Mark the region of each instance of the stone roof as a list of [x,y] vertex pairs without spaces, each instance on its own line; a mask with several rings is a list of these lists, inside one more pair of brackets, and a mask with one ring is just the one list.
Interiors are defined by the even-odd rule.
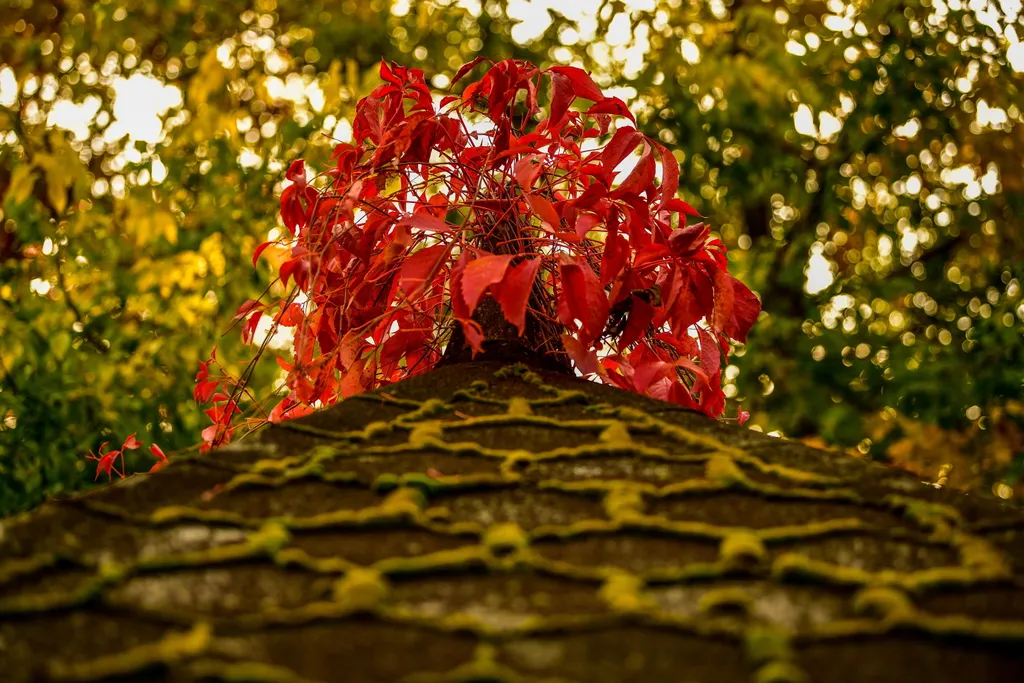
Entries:
[[274,426],[206,456],[180,459],[164,469],[0,522],[0,677],[4,680],[204,680],[384,682],[481,681],[527,682],[834,681],[1024,681],[1024,514],[984,496],[968,496],[923,485],[913,475],[713,421],[672,405],[558,374],[484,362],[447,366],[287,424]]

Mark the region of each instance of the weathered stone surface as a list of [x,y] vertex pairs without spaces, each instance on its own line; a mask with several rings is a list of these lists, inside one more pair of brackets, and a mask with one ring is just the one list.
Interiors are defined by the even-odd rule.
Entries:
[[32,513],[0,521],[0,679],[10,680],[443,682],[447,681],[562,682],[1005,681],[1024,680],[1024,513],[988,498],[932,489],[906,474],[725,425],[663,403],[561,375],[485,362],[448,366],[285,425],[277,426],[204,457],[180,460],[155,475],[140,476],[75,500],[48,503]]

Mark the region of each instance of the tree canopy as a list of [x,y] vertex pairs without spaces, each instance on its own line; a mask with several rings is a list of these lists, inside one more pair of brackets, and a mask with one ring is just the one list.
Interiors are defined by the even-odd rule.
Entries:
[[[380,59],[422,68],[437,89],[447,87],[459,66],[476,57],[528,59],[541,66],[574,64],[591,72],[597,84],[628,104],[640,130],[675,151],[681,197],[696,208],[729,250],[730,270],[761,297],[764,312],[723,373],[725,395],[751,412],[756,427],[902,464],[939,483],[990,487],[1006,498],[1024,465],[1024,304],[1020,285],[1024,240],[1017,221],[1024,203],[1021,119],[1024,27],[1016,3],[942,0],[868,3],[651,0],[583,3],[518,2],[194,2],[7,2],[0,36],[0,512],[25,507],[50,494],[89,484],[83,455],[131,434],[170,453],[193,446],[207,421],[192,399],[196,369],[214,344],[227,364],[252,355],[229,325],[239,304],[264,292],[286,254],[271,247],[253,268],[254,247],[284,234],[278,210],[286,170],[296,158],[326,165],[336,142],[351,139],[357,100],[377,85]],[[258,365],[249,386],[266,396],[282,381],[279,367]]]

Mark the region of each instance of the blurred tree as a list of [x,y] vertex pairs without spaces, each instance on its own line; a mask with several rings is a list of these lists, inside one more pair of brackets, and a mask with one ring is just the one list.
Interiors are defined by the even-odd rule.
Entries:
[[[1024,463],[1022,244],[1021,94],[1024,28],[1015,2],[851,2],[638,0],[581,2],[464,0],[281,3],[275,1],[203,3],[192,0],[31,2],[6,0],[0,34],[0,514],[89,482],[80,456],[108,438],[116,443],[132,432],[171,451],[193,444],[205,420],[190,399],[196,362],[220,341],[223,359],[243,358],[235,333],[220,338],[238,304],[269,287],[274,252],[252,269],[251,250],[279,228],[277,201],[284,169],[296,157],[327,159],[332,139],[350,135],[350,111],[381,56],[424,68],[442,88],[456,67],[477,55],[582,64],[631,101],[643,127],[679,151],[685,197],[711,218],[734,257],[733,270],[763,296],[765,314],[728,373],[728,395],[742,400],[762,428],[895,460],[934,478],[970,486],[992,486],[1004,497]],[[264,367],[251,386],[268,393],[278,376]],[[932,448],[940,434],[950,450]]]
[[[277,208],[283,169],[297,156],[325,159],[333,138],[351,132],[345,116],[363,89],[363,77],[383,58],[403,58],[408,50],[432,73],[449,73],[477,50],[496,56],[533,56],[505,39],[510,25],[502,10],[478,22],[466,9],[426,6],[405,17],[390,15],[390,2],[212,3],[189,0],[42,3],[27,0],[6,3],[0,28],[0,482],[0,515],[35,503],[44,496],[88,484],[81,456],[108,439],[118,443],[132,431],[170,452],[196,443],[205,419],[190,395],[198,362],[220,341],[224,358],[240,357],[236,333],[220,339],[239,303],[266,289],[275,253],[253,270],[252,249],[280,226]],[[252,384],[266,391],[275,379],[268,367]]]
[[[1022,96],[1024,49],[1019,3],[918,1],[852,2],[675,2],[601,3],[596,28],[632,72],[636,107],[650,128],[678,150],[686,172],[680,187],[700,193],[692,199],[718,226],[741,275],[762,296],[765,312],[749,341],[750,353],[734,362],[730,394],[742,398],[762,426],[911,466],[925,476],[969,486],[992,485],[1005,498],[1012,492],[998,477],[1019,478],[1024,460],[1024,300],[1021,295],[1024,237],[1018,221],[1024,207]],[[608,59],[603,47],[576,45],[571,51],[594,69]]]

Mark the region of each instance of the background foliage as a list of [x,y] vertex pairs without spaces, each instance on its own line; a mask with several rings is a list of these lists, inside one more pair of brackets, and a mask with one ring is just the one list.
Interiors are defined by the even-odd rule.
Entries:
[[[0,12],[0,515],[91,482],[81,455],[132,433],[171,452],[194,445],[206,419],[191,399],[195,369],[215,343],[228,366],[250,354],[228,328],[237,305],[268,287],[275,253],[252,268],[251,250],[281,228],[277,211],[284,170],[295,157],[326,160],[334,140],[348,137],[355,101],[376,84],[380,58],[421,67],[443,88],[456,67],[478,55],[581,65],[631,104],[641,128],[678,151],[683,196],[705,214],[730,249],[731,270],[762,296],[764,314],[727,372],[726,394],[749,410],[759,428],[901,464],[940,484],[989,488],[1007,498],[1024,469],[1024,234],[1018,225],[1023,205],[1024,28],[1017,0],[850,1],[648,0],[573,3],[523,0],[240,2],[201,3],[196,0],[7,2]],[[273,390],[278,368],[266,366],[252,382],[264,394]]]

